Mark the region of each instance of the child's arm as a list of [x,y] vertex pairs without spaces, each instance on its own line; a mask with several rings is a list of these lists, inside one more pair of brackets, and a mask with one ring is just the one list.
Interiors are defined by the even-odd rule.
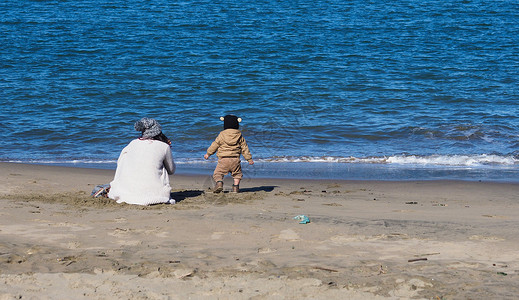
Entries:
[[220,142],[220,134],[212,143],[208,149],[207,148],[207,152],[204,156],[205,159],[207,159],[217,151],[221,143]]
[[248,146],[245,139],[244,140],[243,135],[240,140],[241,153],[246,160],[247,160],[250,165],[253,165],[254,163],[253,159],[252,161],[252,156],[251,154]]

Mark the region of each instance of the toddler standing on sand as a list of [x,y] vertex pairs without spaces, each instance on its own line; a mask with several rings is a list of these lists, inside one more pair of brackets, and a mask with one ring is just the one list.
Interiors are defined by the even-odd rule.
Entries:
[[243,176],[241,166],[240,155],[243,155],[250,165],[254,164],[248,146],[239,129],[239,123],[242,119],[232,115],[227,115],[224,117],[219,118],[224,122],[224,128],[207,150],[207,152],[204,156],[205,160],[217,151],[218,162],[213,174],[213,178],[216,183],[214,193],[220,193],[223,189],[223,179],[229,172],[233,178],[232,192],[237,193],[239,192],[239,186],[242,176]]

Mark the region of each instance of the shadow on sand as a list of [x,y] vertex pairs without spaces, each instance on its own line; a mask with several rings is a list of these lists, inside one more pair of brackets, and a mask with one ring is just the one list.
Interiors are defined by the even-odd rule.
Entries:
[[258,186],[260,187],[244,188],[240,188],[240,193],[255,192],[263,191],[267,192],[271,192],[278,186]]
[[[185,191],[181,191],[171,192],[170,197],[176,201],[178,203],[188,198],[194,198],[202,195],[207,192],[206,191],[200,190],[183,190]],[[242,188],[240,190],[240,194],[243,193],[247,193],[260,192],[262,191],[267,192],[271,192],[278,186],[258,186],[260,187]],[[227,193],[229,192],[225,192],[223,193]]]
[[183,190],[185,191],[171,192],[170,197],[176,201],[177,203],[182,201],[188,198],[192,198],[197,197],[204,194],[204,191],[198,190]]

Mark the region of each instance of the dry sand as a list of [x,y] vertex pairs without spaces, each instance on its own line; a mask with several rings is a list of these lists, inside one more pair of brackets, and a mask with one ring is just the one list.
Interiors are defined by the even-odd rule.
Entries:
[[[62,167],[0,163],[0,299],[474,299],[516,299],[519,294],[519,188],[519,184],[450,181],[390,182],[362,181],[325,181],[245,179],[240,194],[214,194],[209,191],[211,180],[209,176],[172,176],[171,181],[177,204],[146,207],[117,204],[110,200],[90,198],[90,192],[95,185],[111,182],[113,171]],[[303,214],[312,222],[301,225],[294,217]]]

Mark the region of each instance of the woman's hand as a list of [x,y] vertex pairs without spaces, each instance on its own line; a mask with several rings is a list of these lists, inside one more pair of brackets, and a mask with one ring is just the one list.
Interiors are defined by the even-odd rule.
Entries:
[[204,156],[204,160],[205,158],[207,160],[209,157],[208,153],[207,155],[206,153]]

